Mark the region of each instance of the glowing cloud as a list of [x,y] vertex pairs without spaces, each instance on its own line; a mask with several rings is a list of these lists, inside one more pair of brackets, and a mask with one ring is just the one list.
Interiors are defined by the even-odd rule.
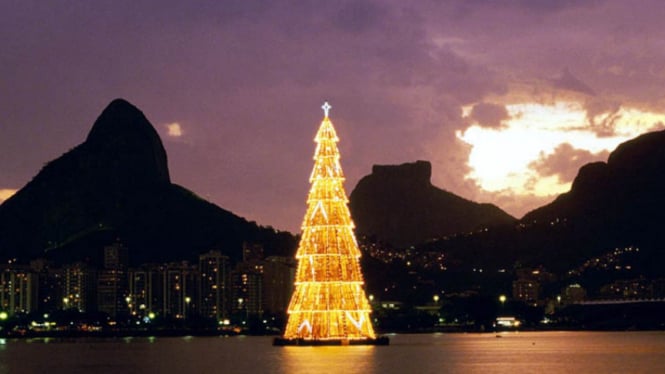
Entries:
[[168,131],[167,135],[170,137],[181,137],[183,134],[183,132],[180,124],[176,122],[168,124],[165,125]]
[[487,103],[480,103],[473,106],[467,116],[478,124],[485,127],[496,128],[503,127],[502,121],[508,119],[508,113],[505,107],[499,105]]
[[600,153],[592,153],[586,150],[576,149],[567,143],[563,143],[556,148],[551,154],[542,153],[540,159],[531,163],[529,167],[537,171],[540,176],[557,176],[560,181],[571,181],[577,174],[580,167],[588,163],[602,159],[606,159],[609,155],[609,151],[604,151]]
[[[621,143],[643,133],[661,128],[665,122],[665,113],[646,112],[635,108],[621,107],[614,111],[590,116],[582,104],[575,102],[557,102],[550,105],[535,103],[525,103],[505,105],[509,118],[502,120],[502,127],[492,128],[477,123],[469,107],[461,108],[472,126],[457,132],[457,137],[472,147],[467,162],[471,170],[465,177],[474,181],[482,191],[535,196],[552,196],[568,190],[578,168],[587,162],[605,160],[609,152]],[[603,131],[598,131],[598,123],[611,124]]]
[[0,203],[1,203],[8,199],[16,193],[18,191],[15,189],[0,189]]

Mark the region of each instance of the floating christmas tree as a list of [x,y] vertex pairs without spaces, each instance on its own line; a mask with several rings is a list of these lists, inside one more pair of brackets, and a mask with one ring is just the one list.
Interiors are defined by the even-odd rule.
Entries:
[[324,118],[314,140],[317,144],[314,158],[314,166],[310,179],[311,187],[307,202],[308,207],[302,225],[302,235],[296,255],[298,262],[294,292],[288,310],[288,321],[283,338],[275,339],[275,345],[297,344],[387,344],[387,338],[376,338],[370,319],[371,309],[363,289],[363,279],[359,261],[361,254],[353,232],[354,227],[347,204],[348,200],[343,187],[344,177],[340,163],[340,155],[337,147],[338,137],[328,115],[331,107],[327,102],[323,104]]

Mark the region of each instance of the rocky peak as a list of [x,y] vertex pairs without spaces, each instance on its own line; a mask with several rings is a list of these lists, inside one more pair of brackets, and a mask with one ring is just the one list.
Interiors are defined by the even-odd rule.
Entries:
[[85,148],[92,153],[101,156],[102,161],[112,164],[107,166],[127,168],[128,171],[134,169],[139,175],[146,175],[150,177],[154,177],[163,182],[170,182],[166,153],[162,143],[156,131],[141,111],[130,103],[122,99],[116,99],[107,106],[95,122],[84,144]]
[[377,178],[386,179],[393,181],[401,181],[416,185],[421,185],[428,186],[432,183],[430,182],[432,170],[431,163],[428,161],[419,160],[412,163],[405,163],[398,165],[374,165],[372,169],[372,176]]
[[350,194],[350,208],[358,233],[374,236],[378,239],[399,247],[404,247],[417,244],[449,234],[468,231],[480,227],[513,222],[514,218],[492,205],[475,203],[433,186],[430,180],[432,171],[431,162],[421,161],[396,165],[374,165],[371,174],[362,178]]

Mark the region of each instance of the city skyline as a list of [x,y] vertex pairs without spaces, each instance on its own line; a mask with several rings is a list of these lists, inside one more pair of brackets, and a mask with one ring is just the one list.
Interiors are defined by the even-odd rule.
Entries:
[[72,1],[66,5],[21,3],[3,4],[0,28],[8,52],[2,60],[0,162],[0,202],[27,183],[42,166],[83,141],[100,111],[114,98],[123,96],[141,109],[159,132],[168,153],[172,180],[224,208],[261,224],[299,233],[310,171],[312,139],[322,116],[319,106],[327,99],[333,107],[331,115],[344,142],[340,144],[349,192],[374,164],[397,164],[422,159],[432,161],[432,183],[468,199],[493,203],[517,217],[566,191],[580,166],[587,162],[603,160],[617,144],[644,132],[664,128],[665,55],[660,45],[664,31],[657,26],[665,10],[653,1],[634,6],[621,1],[567,2],[559,3],[506,1],[497,3],[453,1],[442,4],[363,1],[343,3],[264,4],[237,2],[93,4]]

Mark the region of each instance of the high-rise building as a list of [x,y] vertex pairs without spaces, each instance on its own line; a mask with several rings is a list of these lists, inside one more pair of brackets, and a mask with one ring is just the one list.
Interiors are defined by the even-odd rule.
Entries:
[[126,269],[128,264],[128,248],[123,245],[121,241],[118,240],[110,245],[104,247],[104,258],[103,267],[106,269]]
[[586,290],[579,284],[575,283],[567,286],[563,289],[561,301],[565,304],[570,304],[582,302],[586,299]]
[[95,311],[97,305],[96,301],[96,284],[97,278],[95,269],[84,263],[78,262],[79,263],[70,264],[63,267],[61,276],[62,284],[62,301],[60,309],[75,309],[81,312]]
[[292,294],[295,277],[296,262],[294,258],[278,256],[271,256],[266,258],[263,264],[263,308],[266,313],[273,314],[281,314],[286,312]]
[[191,266],[187,261],[170,263],[165,266],[163,273],[163,314],[169,317],[179,319],[185,319],[197,312],[196,302],[197,298],[196,289],[197,291],[197,270],[195,266]]
[[540,291],[540,284],[538,281],[531,279],[519,279],[512,282],[512,294],[514,299],[517,300],[532,304],[536,303],[539,299]]
[[128,250],[121,242],[117,241],[116,242],[104,248],[104,260],[103,269],[99,271],[98,280],[98,310],[109,314],[110,316],[115,317],[128,313],[130,308],[131,299],[128,300],[127,267]]
[[227,284],[229,276],[229,257],[224,255],[219,251],[210,251],[199,256],[199,267],[200,285],[198,306],[201,316],[208,318],[213,318],[219,321],[228,318],[229,301]]
[[263,260],[264,254],[264,249],[261,244],[244,242],[243,244],[242,253],[243,256],[241,261],[246,262],[259,261]]
[[0,269],[0,310],[6,312],[10,315],[17,313],[28,313],[37,310],[37,292],[38,280],[37,275],[26,266],[21,266],[13,264],[9,264]]
[[64,290],[63,281],[64,273],[62,269],[53,267],[46,259],[41,258],[30,261],[30,269],[37,275],[37,310],[44,312],[51,312],[61,308],[64,295]]
[[163,305],[163,289],[162,285],[163,281],[163,270],[161,266],[147,264],[137,268],[132,268],[128,270],[129,302],[129,311],[132,316],[143,318],[147,316],[161,314]]
[[263,265],[262,261],[250,261],[237,264],[231,275],[231,291],[232,295],[231,306],[231,311],[234,318],[238,321],[246,321],[251,317],[261,316],[263,313]]

